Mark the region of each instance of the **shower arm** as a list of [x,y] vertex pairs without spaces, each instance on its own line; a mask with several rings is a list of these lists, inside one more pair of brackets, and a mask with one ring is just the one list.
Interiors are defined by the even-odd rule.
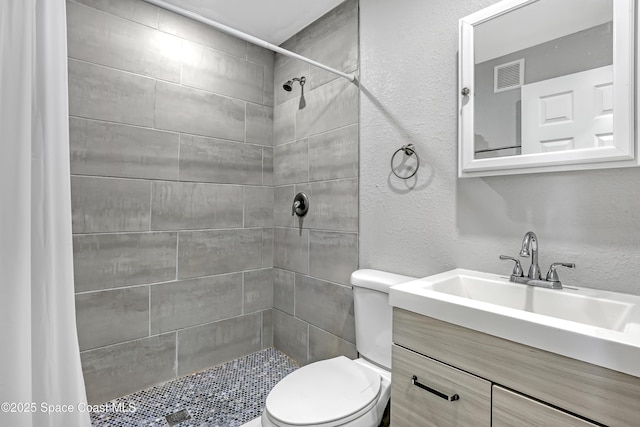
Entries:
[[357,81],[354,74],[348,74],[318,62],[280,47],[251,35],[240,31],[215,21],[166,2],[162,0],[142,0],[145,2],[194,20],[219,30],[223,32],[259,46],[292,58],[294,58],[330,72],[353,82]]

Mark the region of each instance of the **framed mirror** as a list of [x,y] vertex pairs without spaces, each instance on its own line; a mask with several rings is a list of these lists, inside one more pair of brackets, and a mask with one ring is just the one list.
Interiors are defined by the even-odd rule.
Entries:
[[638,147],[634,130],[636,105],[635,88],[635,0],[505,0],[459,20],[459,177],[469,177],[586,169],[638,166]]

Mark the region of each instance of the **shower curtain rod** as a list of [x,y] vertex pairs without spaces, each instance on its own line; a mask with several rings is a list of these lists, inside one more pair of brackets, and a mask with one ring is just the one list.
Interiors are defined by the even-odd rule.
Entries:
[[354,74],[348,74],[303,56],[285,49],[246,33],[240,31],[210,19],[171,4],[161,0],[142,0],[148,3],[199,22],[246,41],[289,57],[294,58],[335,74],[355,83],[356,78]]

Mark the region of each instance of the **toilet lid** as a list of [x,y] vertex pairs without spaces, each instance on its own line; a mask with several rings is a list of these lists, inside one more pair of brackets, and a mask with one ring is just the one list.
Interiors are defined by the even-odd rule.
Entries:
[[324,424],[343,419],[369,409],[379,395],[381,382],[381,374],[362,366],[343,356],[331,359],[325,360],[307,365],[288,375],[273,388],[266,400],[265,409],[270,417],[283,424],[298,426]]

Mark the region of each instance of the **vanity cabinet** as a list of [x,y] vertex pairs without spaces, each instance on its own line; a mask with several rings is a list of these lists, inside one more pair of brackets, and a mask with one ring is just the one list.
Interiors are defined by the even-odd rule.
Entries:
[[[391,425],[398,427],[422,425],[453,426],[530,426],[567,427],[600,425],[637,427],[640,423],[640,378],[500,338],[394,307],[393,312],[393,339]],[[431,394],[412,384],[412,375],[417,375],[420,382],[447,395],[459,393],[460,400],[449,402]],[[472,416],[472,422],[461,421],[465,416]],[[466,400],[470,400],[469,409],[461,404]],[[427,376],[435,369],[439,369],[434,377]]]

